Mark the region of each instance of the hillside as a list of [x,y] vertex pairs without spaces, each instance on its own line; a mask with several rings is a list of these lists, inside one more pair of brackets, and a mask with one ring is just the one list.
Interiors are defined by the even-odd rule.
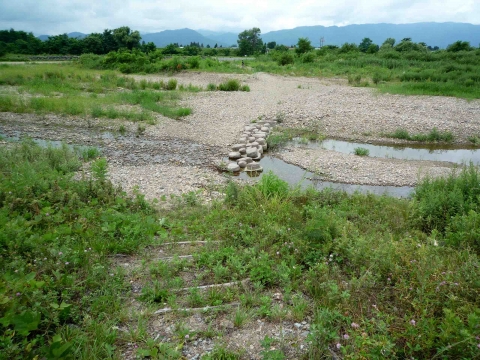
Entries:
[[[79,32],[72,32],[67,34],[69,38],[75,38],[82,39],[89,35]],[[48,37],[54,35],[42,35],[38,36],[38,38],[43,41],[49,40],[48,39]]]
[[477,46],[480,42],[480,25],[475,25],[463,23],[415,23],[411,24],[374,24],[350,25],[341,27],[335,26],[328,27],[320,26],[307,26],[269,32],[262,35],[264,42],[274,41],[287,46],[296,44],[299,37],[308,37],[317,48],[320,44],[320,38],[324,37],[324,45],[340,45],[346,42],[359,44],[363,38],[368,37],[375,43],[380,44],[387,38],[391,37],[399,41],[404,38],[410,37],[416,42],[424,42],[428,45],[444,48],[450,44],[458,40],[469,41],[472,46]]
[[225,43],[208,38],[193,30],[185,28],[186,29],[170,30],[166,30],[161,32],[155,33],[146,34],[142,36],[142,41],[148,42],[152,42],[158,47],[163,47],[171,43],[177,43],[181,45],[187,45],[192,42],[196,42],[202,44],[205,46],[209,45],[212,47],[216,44],[223,47],[233,45],[231,44]]

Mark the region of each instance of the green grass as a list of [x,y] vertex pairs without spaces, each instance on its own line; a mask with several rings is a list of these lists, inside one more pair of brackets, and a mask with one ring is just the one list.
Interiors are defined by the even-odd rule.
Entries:
[[412,141],[427,142],[451,142],[455,139],[451,132],[440,132],[437,128],[433,128],[429,133],[425,134],[410,134],[407,130],[403,129],[398,129],[393,133],[385,134],[386,137]]
[[[113,119],[124,119],[134,121],[146,121],[153,122],[155,113],[176,119],[187,116],[191,113],[191,109],[176,106],[177,102],[181,97],[179,92],[175,91],[177,87],[177,80],[171,79],[167,82],[148,82],[144,79],[137,81],[131,78],[121,77],[114,72],[104,71],[90,71],[69,65],[45,65],[7,66],[3,65],[0,75],[0,85],[14,86],[18,87],[19,95],[11,94],[0,97],[0,111],[4,111],[20,113],[55,113],[64,115],[102,117]],[[119,105],[135,105],[128,110],[122,109]],[[182,91],[198,91],[193,87],[182,88]],[[118,88],[128,89],[117,93]]]
[[[269,136],[268,141],[268,145],[270,149],[274,150],[280,148],[284,146],[295,138],[299,137],[305,140],[301,141],[321,141],[324,139],[324,135],[313,130],[309,129],[293,129],[289,128],[275,127],[273,131]],[[279,114],[277,118],[280,116]]]
[[[256,185],[229,184],[224,198],[205,204],[190,196],[178,197],[168,209],[156,210],[138,194],[129,197],[109,182],[107,161],[95,150],[76,151],[64,146],[60,148],[42,148],[29,141],[0,148],[0,317],[2,356],[9,359],[68,357],[77,358],[120,358],[129,344],[137,344],[136,356],[180,359],[183,343],[213,336],[218,347],[209,358],[238,358],[238,354],[219,344],[223,330],[211,325],[199,332],[187,327],[186,314],[173,312],[174,334],[168,342],[154,341],[149,331],[152,311],[165,307],[217,306],[237,302],[241,305],[201,314],[213,324],[226,318],[245,332],[260,320],[267,323],[310,321],[311,326],[305,357],[313,359],[335,356],[346,358],[475,358],[478,353],[479,305],[480,171],[471,165],[444,179],[427,179],[418,186],[412,199],[398,199],[381,196],[294,189],[271,173],[265,174]],[[177,247],[178,251],[194,254],[191,260],[176,258],[167,263],[148,256],[158,253],[162,242],[194,241],[205,239],[208,243],[193,249]],[[282,337],[262,339],[263,357],[283,357]],[[243,280],[250,278],[250,285],[202,290],[183,287]],[[72,177],[85,160],[91,161],[91,175],[76,181]],[[115,262],[114,254],[123,254],[121,262],[137,260],[140,265],[129,272]],[[142,291],[139,297],[132,293],[132,282],[141,282]],[[281,307],[272,294],[279,292],[284,299]],[[162,250],[171,252],[173,247],[163,246]],[[195,275],[191,281],[186,273]]]
[[369,156],[369,150],[365,148],[359,147],[358,147],[354,149],[354,154],[360,156]]
[[2,319],[1,350],[3,358],[16,359],[43,357],[53,358],[53,353],[62,358],[109,358],[118,336],[112,326],[120,321],[122,304],[126,288],[120,271],[108,269],[109,254],[130,253],[143,244],[149,243],[162,228],[156,223],[153,210],[141,197],[130,199],[103,178],[106,162],[94,163],[94,178],[78,181],[72,179],[73,172],[81,168],[81,158],[91,159],[99,155],[92,148],[78,154],[66,146],[59,148],[42,148],[31,142],[27,141],[9,148],[0,147],[0,267],[2,271],[0,282],[0,315]]

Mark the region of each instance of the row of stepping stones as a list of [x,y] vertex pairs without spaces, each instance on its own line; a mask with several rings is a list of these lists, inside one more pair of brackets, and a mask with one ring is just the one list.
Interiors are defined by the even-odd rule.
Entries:
[[230,172],[238,172],[242,169],[248,172],[260,172],[264,170],[256,161],[260,160],[264,151],[268,150],[268,145],[266,140],[272,128],[276,123],[275,121],[265,121],[245,126],[243,132],[240,136],[238,143],[233,145],[228,156],[230,160],[235,160],[235,162],[230,162],[227,166],[227,170]]

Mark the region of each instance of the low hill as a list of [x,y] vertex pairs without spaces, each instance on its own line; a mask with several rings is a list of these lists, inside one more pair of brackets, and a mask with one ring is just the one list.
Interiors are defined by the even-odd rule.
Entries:
[[[82,39],[89,35],[79,32],[72,32],[67,34],[69,38],[75,38]],[[43,41],[49,40],[48,39],[48,37],[53,35],[41,35],[36,38],[38,38]]]
[[472,46],[478,46],[480,42],[480,25],[475,25],[464,23],[437,23],[430,22],[426,23],[398,24],[373,24],[351,25],[339,27],[337,26],[326,27],[322,26],[307,26],[269,32],[262,35],[264,42],[276,41],[277,43],[289,46],[297,43],[300,37],[308,37],[316,48],[320,45],[320,38],[324,36],[324,45],[340,45],[346,42],[359,44],[365,36],[372,39],[374,43],[381,45],[385,39],[390,37],[396,39],[398,42],[404,38],[411,38],[416,42],[424,42],[428,45],[444,48],[458,40],[466,41],[470,42]]
[[208,38],[204,36],[196,31],[186,28],[185,29],[171,30],[166,30],[161,32],[142,35],[142,41],[148,42],[152,42],[158,47],[164,47],[169,44],[173,43],[177,43],[180,45],[188,45],[192,42],[203,44],[205,46],[209,45],[212,47],[216,44],[224,47],[232,45],[232,44],[225,43]]

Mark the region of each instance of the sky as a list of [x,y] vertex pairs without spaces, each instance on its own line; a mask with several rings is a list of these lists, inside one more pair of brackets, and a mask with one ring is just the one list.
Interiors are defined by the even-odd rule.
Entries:
[[101,32],[105,29],[112,29],[122,26],[127,26],[142,33],[149,33],[172,29],[190,28],[226,32],[237,32],[254,27],[259,27],[263,33],[274,30],[287,29],[299,26],[322,25],[326,26],[374,23],[393,23],[398,24],[420,22],[459,22],[480,24],[480,0],[295,0],[239,0],[235,1],[225,0],[114,0],[0,0],[0,29],[13,29],[32,32],[36,35],[53,35],[78,31],[84,33]]

